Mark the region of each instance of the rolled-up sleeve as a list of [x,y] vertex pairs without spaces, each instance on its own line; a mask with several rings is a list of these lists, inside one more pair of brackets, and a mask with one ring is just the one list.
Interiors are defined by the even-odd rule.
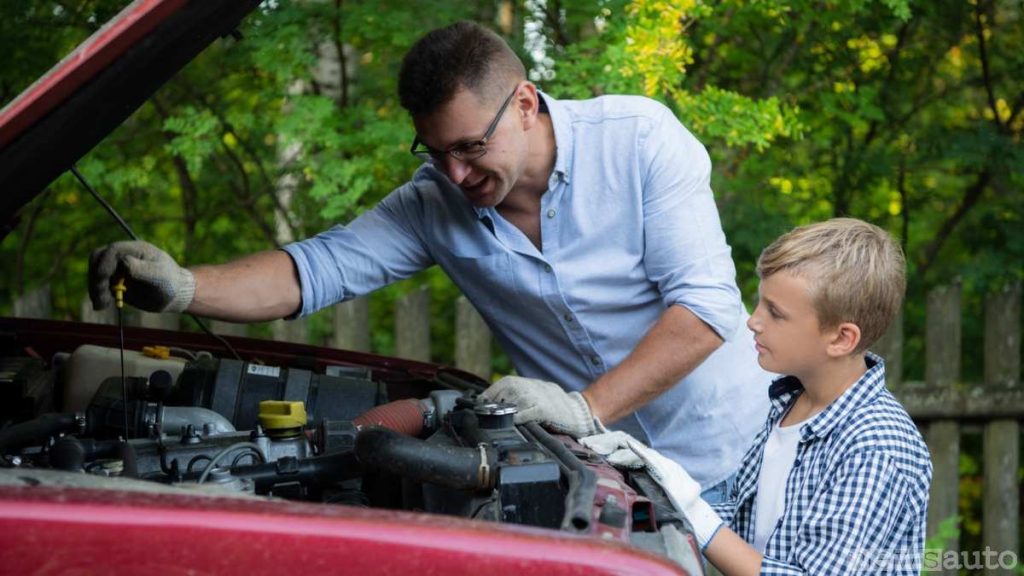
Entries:
[[378,288],[410,276],[432,265],[434,261],[420,234],[421,206],[414,186],[410,183],[394,191],[372,209],[364,213],[347,225],[338,225],[309,239],[287,245],[283,249],[294,259],[300,282],[302,298],[301,317],[336,303],[366,294]]
[[705,148],[665,107],[646,137],[640,141],[640,154],[643,161],[643,188],[645,263],[647,275],[659,288],[666,306],[678,304],[686,307],[716,331],[725,340],[735,333],[740,318],[741,302],[735,279],[735,269],[710,187],[711,162]]

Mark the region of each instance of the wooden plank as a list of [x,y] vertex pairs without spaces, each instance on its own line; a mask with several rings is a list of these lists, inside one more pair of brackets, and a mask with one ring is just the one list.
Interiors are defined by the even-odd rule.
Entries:
[[[926,440],[931,456],[933,467],[933,476],[930,493],[927,523],[927,537],[931,539],[938,531],[939,526],[944,520],[958,515],[959,479],[960,428],[956,421],[943,420],[935,422],[928,426]],[[959,537],[952,537],[939,546],[944,550],[959,550]],[[945,570],[934,574],[941,573],[956,576],[957,570]]]
[[204,320],[202,321],[209,327],[211,331],[218,335],[235,336],[243,337],[248,336],[249,325],[247,324],[229,322],[217,320]]
[[[996,420],[986,425],[984,433],[984,469],[982,531],[984,547],[1000,553],[1011,552],[1019,559],[1019,495],[1020,487],[1018,478],[1020,426],[1016,420]],[[996,567],[985,571],[986,574],[1016,574],[1015,570]]]
[[424,361],[430,361],[430,296],[429,289],[425,286],[407,294],[397,301],[395,311],[395,330],[396,356],[408,359]]
[[897,398],[915,420],[955,419],[960,420],[986,420],[996,418],[1024,418],[1024,390],[1002,388],[994,390],[981,384],[968,384],[962,389],[933,390],[926,388],[923,382],[906,381],[896,393]]
[[1017,283],[989,296],[986,301],[985,312],[985,357],[985,380],[992,388],[1018,388],[1021,370],[1021,284]]
[[334,348],[364,352],[371,352],[371,341],[369,311],[369,298],[364,296],[336,305],[333,312],[333,333],[331,344]]
[[491,346],[492,336],[488,327],[480,315],[465,296],[460,296],[456,303],[456,341],[455,358],[457,367],[480,376],[486,380],[490,380],[491,374]]
[[278,320],[271,322],[272,338],[276,341],[290,342],[304,344],[308,343],[308,318],[300,318],[293,320]]
[[52,311],[51,287],[47,284],[38,288],[31,290],[25,292],[13,302],[13,316],[24,318],[46,319],[50,318]]
[[130,324],[138,327],[168,330],[180,330],[181,317],[178,313],[152,313],[139,311],[137,314],[125,317],[134,319],[134,323]]
[[959,379],[961,372],[961,322],[960,285],[936,288],[928,294],[927,301],[926,334],[926,383],[932,389],[952,387]]
[[870,348],[885,360],[886,376],[886,383],[890,390],[897,391],[901,388],[903,380],[903,348],[904,338],[903,321],[904,315],[902,307],[897,315],[883,336]]
[[[927,296],[926,339],[926,389],[939,398],[953,390],[961,375],[961,324],[960,285],[955,285],[933,289]],[[959,482],[960,427],[957,420],[935,420],[929,426],[926,440],[931,454],[933,469],[927,524],[927,538],[938,534],[938,528],[943,521],[958,514]],[[944,550],[959,550],[959,537],[952,537],[941,545]],[[957,570],[943,570],[945,574],[955,575]]]
[[[1019,558],[1020,484],[1018,475],[1020,426],[1016,419],[992,420],[984,429],[984,445],[983,541],[986,548],[1001,553],[1010,553]],[[1020,393],[1019,380],[1021,364],[1020,345],[1021,323],[1021,285],[1016,284],[988,297],[985,308],[985,381],[990,395],[1007,391]],[[1015,574],[1014,570],[995,566],[985,572],[989,574]]]
[[115,308],[111,306],[104,310],[98,311],[94,310],[91,300],[87,295],[82,301],[80,306],[80,320],[87,323],[104,324],[111,325],[116,324],[116,315]]

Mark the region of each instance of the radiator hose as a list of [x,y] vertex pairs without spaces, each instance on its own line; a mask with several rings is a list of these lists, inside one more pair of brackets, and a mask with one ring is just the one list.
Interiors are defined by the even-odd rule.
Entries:
[[78,427],[78,417],[72,413],[46,413],[32,420],[13,425],[0,431],[0,452],[23,447],[32,444],[40,444],[44,442],[50,437],[62,432],[72,432]]
[[482,445],[475,447],[450,446],[431,443],[382,427],[363,428],[357,435],[355,443],[355,453],[364,468],[384,471],[421,482],[439,485],[461,490],[483,490],[492,488],[495,484],[497,456],[495,450]]

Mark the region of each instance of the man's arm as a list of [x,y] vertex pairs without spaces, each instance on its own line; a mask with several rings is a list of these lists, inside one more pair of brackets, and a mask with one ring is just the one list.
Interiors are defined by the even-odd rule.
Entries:
[[197,315],[235,322],[255,322],[273,320],[291,316],[299,311],[301,304],[301,293],[297,271],[291,257],[285,251],[273,250],[253,254],[225,264],[194,267],[190,269],[195,277],[195,296],[187,311]]
[[720,336],[685,306],[674,305],[669,307],[628,356],[614,368],[603,375],[582,392],[594,416],[607,425],[631,413],[649,402],[674,385],[691,372],[724,342]]

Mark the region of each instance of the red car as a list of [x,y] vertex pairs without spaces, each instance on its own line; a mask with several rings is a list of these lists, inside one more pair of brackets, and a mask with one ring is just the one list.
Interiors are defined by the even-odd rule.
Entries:
[[[485,402],[475,396],[487,383],[468,373],[436,365],[301,345],[126,327],[122,344],[117,326],[0,317],[0,565],[8,573],[211,573],[280,574],[298,570],[342,574],[701,574],[701,560],[685,520],[672,509],[660,487],[643,471],[619,471],[569,437],[553,434],[535,424],[514,426],[515,405]],[[217,38],[231,33],[258,0],[136,0],[0,112],[0,222],[11,231],[23,206],[137,109],[157,88]]]

